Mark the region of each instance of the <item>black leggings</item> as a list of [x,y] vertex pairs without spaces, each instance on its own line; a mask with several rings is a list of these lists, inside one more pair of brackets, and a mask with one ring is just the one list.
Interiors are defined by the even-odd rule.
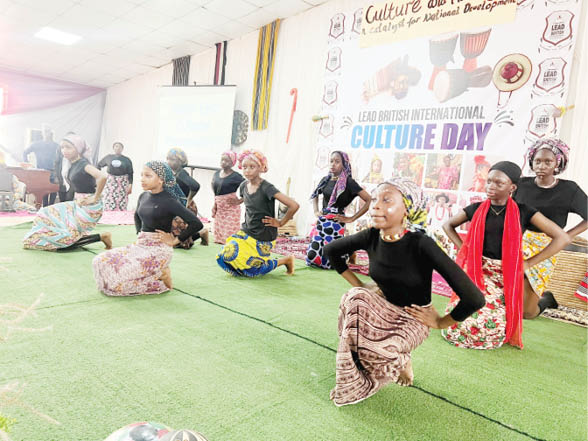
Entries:
[[101,238],[100,234],[93,234],[91,235],[83,236],[75,242],[68,246],[64,248],[59,249],[60,251],[63,250],[69,250],[77,248],[88,244],[97,242],[101,241]]

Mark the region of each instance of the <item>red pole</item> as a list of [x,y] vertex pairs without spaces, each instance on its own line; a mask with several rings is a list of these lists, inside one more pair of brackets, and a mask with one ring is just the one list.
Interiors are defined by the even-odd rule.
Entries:
[[297,95],[298,91],[297,88],[292,88],[289,94],[294,96],[291,112],[288,129],[286,141],[287,144],[289,141],[293,119],[294,113],[296,111],[297,99]]

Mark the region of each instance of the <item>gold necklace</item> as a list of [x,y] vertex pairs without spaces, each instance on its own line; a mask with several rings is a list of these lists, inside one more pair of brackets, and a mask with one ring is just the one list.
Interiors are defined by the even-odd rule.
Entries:
[[492,206],[491,204],[490,208],[495,215],[498,216],[506,209],[506,206],[501,209],[502,210],[496,211]]
[[388,235],[384,234],[382,230],[380,230],[380,236],[384,241],[389,242],[394,242],[399,240],[404,236],[405,232],[406,231],[402,231],[401,233],[396,233],[392,235]]

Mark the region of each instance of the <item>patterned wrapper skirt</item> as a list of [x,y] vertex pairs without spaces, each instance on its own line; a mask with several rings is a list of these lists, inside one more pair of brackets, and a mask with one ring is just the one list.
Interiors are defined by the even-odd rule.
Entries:
[[[172,222],[171,232],[175,236],[180,236],[185,229],[187,229],[187,223],[183,221],[180,217],[175,217]],[[189,249],[194,245],[194,240],[192,237],[188,237],[188,238],[181,242],[176,247],[178,248]],[[197,208],[193,200],[187,208],[195,214],[193,215],[197,215]]]
[[75,201],[67,201],[41,208],[34,219],[32,229],[24,236],[23,245],[25,249],[55,250],[68,247],[93,230],[102,216],[103,210],[103,205],[102,201],[92,205],[80,205],[76,200],[82,199],[91,195],[85,194],[75,194]]
[[275,241],[258,241],[241,230],[228,238],[225,245],[216,258],[217,262],[222,269],[235,276],[255,277],[269,273],[277,267],[278,259],[271,258],[271,251],[275,245]]
[[[484,294],[486,305],[463,321],[456,324],[447,329],[442,330],[441,334],[448,342],[458,347],[474,349],[493,349],[501,347],[505,341],[506,333],[506,310],[504,298],[504,291],[502,267],[502,261],[497,259],[490,259],[483,256],[482,269],[486,288]],[[447,305],[446,314],[452,311],[460,299],[456,299]]]
[[157,233],[140,232],[136,242],[127,246],[105,251],[94,258],[92,264],[95,278],[98,289],[109,296],[130,296],[148,294],[158,294],[169,290],[165,284],[160,280],[163,270],[168,267],[172,258],[173,248],[159,240]]
[[[542,296],[548,285],[553,275],[557,259],[556,254],[550,258],[543,261],[525,271],[525,275],[534,291],[538,296]],[[524,259],[528,259],[537,254],[550,244],[551,238],[543,233],[534,232],[526,230],[523,236],[523,251]]]
[[345,230],[345,225],[333,219],[328,218],[324,216],[320,216],[317,220],[315,225],[310,234],[311,241],[308,247],[306,255],[306,264],[310,266],[314,266],[326,269],[332,269],[328,258],[324,254],[324,247],[329,243],[344,236]]
[[357,403],[371,396],[388,383],[397,382],[400,374],[411,359],[411,352],[425,340],[429,333],[429,328],[418,321],[401,308],[390,303],[379,293],[363,288],[352,288],[341,298],[338,323],[339,343],[336,358],[336,385],[329,396],[337,406]]
[[241,210],[240,205],[232,205],[228,202],[235,200],[237,198],[236,193],[232,193],[224,195],[215,196],[216,212],[214,219],[214,240],[216,243],[225,244],[227,238],[238,232],[240,229],[240,222]]
[[115,176],[109,174],[107,180],[104,191],[104,209],[108,211],[126,211],[128,203],[128,187],[130,183],[128,175]]

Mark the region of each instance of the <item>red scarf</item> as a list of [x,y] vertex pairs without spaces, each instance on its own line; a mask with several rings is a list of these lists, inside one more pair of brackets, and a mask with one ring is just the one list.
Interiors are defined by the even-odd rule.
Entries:
[[[524,289],[524,273],[522,249],[522,230],[520,222],[520,214],[518,205],[509,197],[506,208],[502,246],[502,266],[506,315],[506,341],[513,346],[523,349],[522,336],[523,299]],[[471,221],[470,229],[457,257],[457,262],[466,272],[471,279],[481,291],[485,293],[485,285],[482,270],[482,252],[483,248],[486,218],[490,207],[490,200],[486,200],[477,209]]]

